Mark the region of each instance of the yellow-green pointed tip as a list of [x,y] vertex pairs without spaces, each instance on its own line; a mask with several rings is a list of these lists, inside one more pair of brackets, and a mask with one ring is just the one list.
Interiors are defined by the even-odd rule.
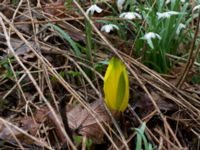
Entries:
[[104,93],[105,97],[104,99],[107,106],[110,110],[115,110],[123,112],[127,107],[128,106],[129,94],[129,85],[128,74],[125,66],[121,60],[115,57],[113,57],[109,62],[104,78]]

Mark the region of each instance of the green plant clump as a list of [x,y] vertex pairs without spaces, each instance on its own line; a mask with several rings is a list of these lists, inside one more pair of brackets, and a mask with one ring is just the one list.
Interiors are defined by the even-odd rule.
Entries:
[[183,31],[189,23],[191,19],[190,19],[189,15],[191,14],[188,10],[189,3],[183,3],[179,0],[172,1],[167,5],[164,0],[159,0],[154,2],[152,1],[148,1],[143,5],[138,5],[139,12],[142,13],[145,22],[143,26],[139,27],[141,32],[139,33],[139,37],[144,37],[146,33],[153,33],[157,34],[160,38],[155,37],[150,40],[151,45],[148,40],[144,38],[137,38],[135,42],[135,49],[138,56],[142,56],[143,63],[149,67],[161,73],[165,73],[169,70],[172,65],[166,57],[167,53],[175,55],[179,54],[178,53],[178,49],[181,42],[182,44],[187,37],[185,32]]

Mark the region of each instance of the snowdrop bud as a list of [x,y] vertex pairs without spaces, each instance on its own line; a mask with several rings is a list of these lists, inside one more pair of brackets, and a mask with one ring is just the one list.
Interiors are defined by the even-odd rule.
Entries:
[[200,9],[200,5],[198,5],[194,7],[192,11],[193,12]]
[[166,0],[165,3],[166,4],[168,4],[172,1],[170,0]]
[[108,33],[113,30],[115,29],[119,30],[118,26],[117,26],[113,24],[110,24],[102,26],[101,31],[107,32]]
[[95,4],[91,6],[87,9],[86,14],[88,15],[89,14],[93,15],[95,13],[93,12],[101,13],[102,11],[102,9]]
[[144,35],[145,36],[140,39],[146,40],[149,46],[153,49],[154,47],[152,41],[152,39],[158,38],[160,41],[161,39],[160,35],[157,35],[159,34],[152,32],[148,32],[150,33],[147,33]]
[[[169,4],[171,2],[175,2],[175,0],[166,0],[165,4]],[[179,0],[183,3],[185,3],[185,0]]]
[[174,11],[173,11],[167,11],[169,12],[164,12],[162,13],[158,12],[156,13],[159,20],[160,19],[165,18],[169,18],[174,15],[178,15],[182,13]]
[[125,12],[119,15],[121,16],[118,17],[128,19],[130,20],[138,18],[138,19],[142,19],[141,15],[135,12]]
[[125,1],[126,0],[117,0],[117,6],[119,11],[121,11],[123,9],[123,5]]
[[181,30],[187,27],[185,26],[187,25],[185,25],[181,23],[178,25],[177,31],[176,29],[176,34],[179,35]]

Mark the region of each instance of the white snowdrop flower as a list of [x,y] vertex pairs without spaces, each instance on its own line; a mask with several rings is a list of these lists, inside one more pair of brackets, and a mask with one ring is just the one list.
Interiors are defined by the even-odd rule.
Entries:
[[139,8],[134,9],[138,12],[140,11]]
[[182,13],[174,11],[173,11],[167,11],[169,12],[164,12],[162,13],[158,12],[156,13],[159,20],[160,19],[165,18],[169,18],[174,15],[178,15]]
[[95,4],[94,4],[88,8],[86,12],[87,16],[89,14],[93,15],[95,13],[93,12],[101,13],[102,11],[102,9]]
[[187,27],[185,26],[187,25],[180,23],[177,28],[176,33],[178,35],[179,35],[181,30]]
[[121,11],[123,7],[123,5],[125,1],[126,0],[117,0],[117,7],[119,11]]
[[172,0],[166,0],[165,4],[169,4],[171,1]]
[[148,40],[151,39],[155,39],[156,38],[161,39],[160,35],[156,33],[152,32],[149,32],[145,34],[143,38],[144,39]]
[[198,5],[194,7],[192,11],[194,12],[195,11],[200,9],[200,5]]
[[113,24],[110,24],[102,26],[101,31],[107,32],[108,33],[113,30],[115,29],[119,30],[118,26]]
[[[165,4],[169,4],[171,2],[175,2],[175,0],[166,0]],[[179,0],[183,3],[185,3],[185,0]]]
[[130,20],[138,18],[138,19],[142,19],[141,15],[135,12],[125,12],[121,14],[120,15],[119,17],[121,18],[130,19]]
[[147,7],[143,8],[148,11],[152,11],[152,8]]
[[148,32],[150,33],[147,33],[144,35],[145,36],[140,39],[146,40],[149,46],[153,49],[154,47],[152,41],[152,39],[159,38],[157,39],[161,40],[161,38],[159,34],[152,32]]

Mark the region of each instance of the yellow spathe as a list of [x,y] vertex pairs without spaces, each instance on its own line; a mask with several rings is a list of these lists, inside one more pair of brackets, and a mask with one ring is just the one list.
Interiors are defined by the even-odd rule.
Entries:
[[128,106],[129,94],[129,83],[127,71],[125,67],[125,66],[121,60],[115,57],[113,57],[110,61],[104,77],[104,86],[105,102],[108,108],[112,110],[115,110],[123,112],[127,107]]

